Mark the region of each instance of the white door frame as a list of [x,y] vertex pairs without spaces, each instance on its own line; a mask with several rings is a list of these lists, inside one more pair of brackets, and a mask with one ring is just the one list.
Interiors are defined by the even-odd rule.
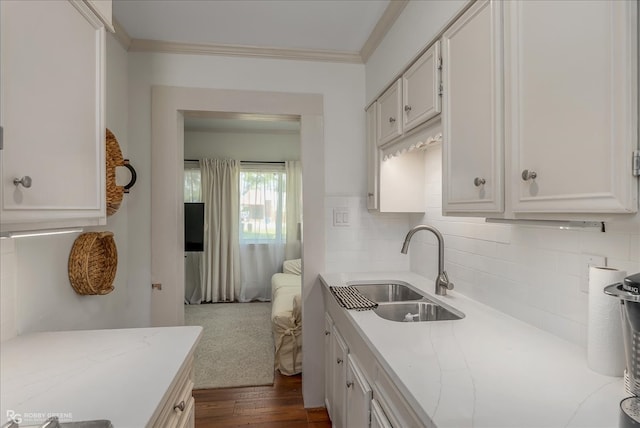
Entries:
[[[299,115],[301,119],[301,158],[303,182],[303,235],[302,250],[304,267],[302,279],[303,349],[303,367],[323,367],[323,302],[318,275],[325,267],[324,165],[323,95],[160,86],[152,86],[151,147],[151,277],[154,284],[161,284],[162,290],[154,289],[151,296],[151,325],[156,326],[184,325],[184,268],[183,203],[184,111],[250,113]],[[312,369],[305,371],[303,378],[303,392],[306,407],[323,402],[324,372]]]

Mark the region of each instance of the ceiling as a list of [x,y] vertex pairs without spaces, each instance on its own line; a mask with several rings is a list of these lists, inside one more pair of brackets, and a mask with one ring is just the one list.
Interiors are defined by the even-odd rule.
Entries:
[[[150,41],[165,42],[175,42],[183,44],[226,46],[266,49],[298,49],[311,52],[321,52],[328,51],[349,54],[361,61],[365,51],[370,50],[380,37],[374,29],[391,25],[406,1],[373,0],[113,0],[113,16],[119,27],[125,31],[130,43]],[[245,117],[185,117],[185,131],[241,132],[275,132],[288,133],[299,132],[299,121]],[[149,43],[142,43],[148,48]]]
[[389,4],[388,0],[176,0],[113,0],[113,15],[132,39],[168,41],[195,44],[214,44],[316,50],[327,50],[347,52],[360,52]]

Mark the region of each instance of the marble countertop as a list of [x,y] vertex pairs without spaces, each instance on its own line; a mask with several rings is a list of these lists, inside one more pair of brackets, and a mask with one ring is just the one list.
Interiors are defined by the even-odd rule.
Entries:
[[51,414],[57,414],[62,422],[103,419],[111,420],[115,428],[140,428],[146,426],[184,362],[193,352],[201,334],[202,327],[162,327],[149,328],[94,330],[36,333],[17,337],[3,343],[0,348],[0,424],[4,424],[9,414],[19,414],[23,420],[20,426],[41,423]]
[[372,280],[398,280],[408,283],[428,295],[431,299],[443,302],[464,313],[466,318],[453,321],[402,323],[382,319],[372,311],[346,311],[349,319],[362,336],[418,416],[440,428],[483,427],[618,427],[619,401],[627,396],[622,378],[602,376],[587,368],[586,351],[580,347],[452,291],[446,296],[435,296],[433,281],[412,273],[379,273],[322,274],[321,279],[325,286],[340,286],[353,282]]

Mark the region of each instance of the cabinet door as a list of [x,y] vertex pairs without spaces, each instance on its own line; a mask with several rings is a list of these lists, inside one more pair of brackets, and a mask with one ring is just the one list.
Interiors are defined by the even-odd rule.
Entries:
[[505,62],[507,67],[507,137],[512,147],[510,180],[514,213],[560,212],[564,213],[637,212],[637,182],[631,175],[631,153],[637,146],[637,2],[601,0],[572,1],[524,1],[505,2],[506,30]]
[[325,324],[324,337],[325,353],[324,351],[325,359],[325,405],[329,416],[333,419],[332,409],[333,397],[333,372],[334,368],[333,357],[333,341],[332,336],[333,322],[329,314],[325,312]]
[[402,134],[402,100],[401,79],[399,79],[388,89],[383,93],[377,101],[377,138],[378,146],[382,146]]
[[[30,224],[35,230],[47,221],[56,222],[65,221],[74,226],[97,224],[105,218],[104,89],[104,26],[84,3],[63,1],[1,1],[1,14],[1,122],[4,129],[4,149],[0,151],[2,183],[0,187],[1,219],[3,230],[10,230],[14,224]],[[14,184],[14,180],[22,180],[22,184]]]
[[501,1],[485,1],[476,3],[445,32],[442,39],[443,69],[443,98],[443,200],[445,212],[500,212],[504,211],[503,192],[503,118],[502,87],[503,83],[502,64]]
[[347,411],[346,418],[346,426],[350,428],[357,428],[368,427],[370,424],[370,410],[372,395],[372,390],[362,373],[357,363],[351,354],[348,358],[346,381],[345,385],[347,389],[346,406]]
[[440,42],[436,42],[403,74],[402,81],[403,98],[404,102],[403,109],[403,132],[406,132],[430,119],[440,113],[441,109],[441,103],[439,91],[440,79],[439,59],[440,55]]
[[366,110],[366,140],[367,162],[367,209],[372,210],[377,210],[378,207],[379,158],[379,150],[376,141],[376,102]]
[[392,428],[390,423],[377,401],[378,400],[372,399],[371,404],[371,419],[370,428]]
[[334,428],[342,428],[346,426],[346,383],[347,367],[348,347],[334,325],[332,330],[333,352],[333,360],[332,358],[333,367],[332,371],[333,377],[332,385],[333,389],[332,398],[332,420]]

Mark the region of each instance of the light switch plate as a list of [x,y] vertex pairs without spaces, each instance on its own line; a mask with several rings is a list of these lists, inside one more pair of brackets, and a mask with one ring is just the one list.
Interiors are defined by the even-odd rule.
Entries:
[[333,209],[333,226],[340,227],[345,227],[350,226],[350,220],[349,209],[346,207],[339,207]]
[[596,255],[583,253],[581,263],[580,288],[580,292],[588,293],[589,289],[589,267],[594,266],[606,266],[607,260],[605,256]]

